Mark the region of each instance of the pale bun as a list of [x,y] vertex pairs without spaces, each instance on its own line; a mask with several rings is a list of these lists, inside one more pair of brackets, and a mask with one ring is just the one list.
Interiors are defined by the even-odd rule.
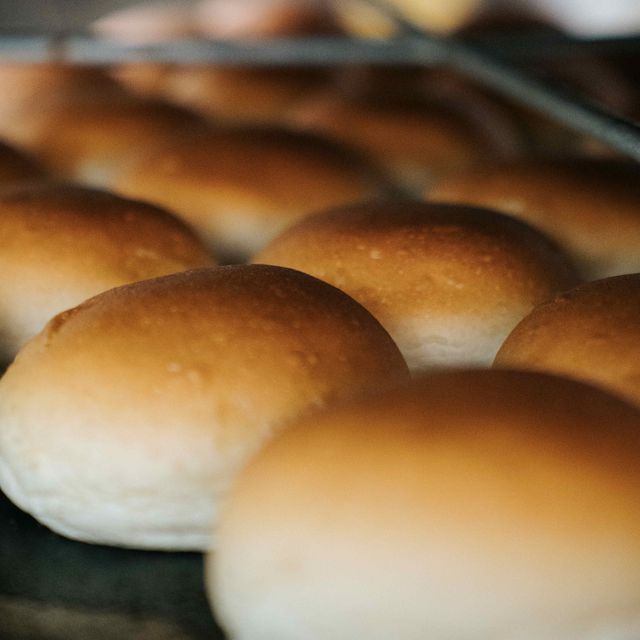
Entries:
[[[483,0],[390,0],[388,4],[398,15],[412,22],[416,27],[430,31],[447,33],[455,30],[471,18],[481,4]],[[366,0],[331,0],[331,4],[341,25],[348,32],[359,37],[374,38],[386,38],[398,34],[398,25],[382,11]]]
[[156,146],[204,126],[204,121],[192,111],[158,100],[131,99],[114,104],[107,101],[86,102],[56,105],[43,114],[34,130],[30,148],[49,168],[51,172],[61,178],[101,188],[110,188],[118,175],[138,154],[150,152]]
[[350,149],[316,136],[274,128],[238,128],[215,130],[180,139],[140,158],[120,174],[114,187],[123,194],[148,200],[169,207],[187,220],[219,255],[230,261],[240,261],[248,258],[294,221],[315,210],[334,205],[350,203],[378,195],[382,188],[379,175],[364,159]]
[[62,185],[40,184],[10,189],[0,194],[0,235],[2,242],[0,253],[0,299],[3,305],[0,320],[0,361],[10,359],[24,342],[39,331],[52,316],[104,290],[130,282],[213,264],[213,258],[191,230],[171,214],[152,205],[125,199],[103,192]]
[[84,541],[142,548],[198,550],[208,547],[219,504],[239,467],[271,436],[301,414],[408,377],[406,365],[391,338],[365,309],[340,291],[305,274],[275,267],[238,266],[195,270],[112,289],[55,318],[21,352],[0,382],[0,486],[10,499],[56,532]]
[[334,17],[323,0],[202,0],[195,5],[194,22],[199,33],[206,37],[218,39],[267,38],[286,36],[297,36],[334,34],[339,30]]
[[152,1],[140,2],[118,9],[100,17],[91,24],[91,30],[99,36],[106,39],[134,45],[147,44],[181,39],[195,36],[196,32],[194,22],[193,9],[190,3],[185,0]]
[[415,381],[409,386],[300,421],[262,450],[241,472],[222,511],[217,548],[207,559],[208,590],[215,616],[231,640],[354,640],[425,640],[586,640],[638,638],[640,624],[640,412],[615,397],[577,382],[536,373],[485,370],[440,374]]
[[526,224],[494,211],[468,207],[392,201],[340,208],[305,218],[282,234],[255,257],[253,261],[287,266],[309,273],[342,289],[361,303],[380,320],[399,346],[411,369],[415,371],[441,366],[490,365],[501,343],[515,325],[536,305],[579,282],[570,262],[552,241]]
[[588,283],[562,294],[553,300],[537,307],[516,326],[499,350],[494,366],[511,367],[548,371],[584,380],[624,396],[630,401],[640,404],[640,274],[629,274]]
[[640,271],[640,184],[636,165],[622,161],[575,159],[561,160],[536,160],[485,166],[443,178],[427,195],[431,200],[492,207],[520,218],[541,229],[557,240],[570,254],[587,280]]

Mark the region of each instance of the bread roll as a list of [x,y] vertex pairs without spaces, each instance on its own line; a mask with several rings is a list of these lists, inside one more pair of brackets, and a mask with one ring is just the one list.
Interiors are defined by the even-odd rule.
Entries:
[[118,177],[116,188],[123,194],[148,200],[172,208],[191,223],[217,254],[229,262],[245,260],[295,220],[311,212],[325,207],[353,202],[375,196],[380,192],[379,176],[365,160],[349,149],[316,136],[272,128],[240,128],[227,130],[216,130],[178,140],[139,158]]
[[123,199],[107,193],[70,186],[42,184],[11,189],[0,194],[0,332],[0,362],[11,359],[21,345],[41,329],[52,316],[104,290],[133,281],[213,264],[213,259],[190,229],[168,212],[144,203]]
[[51,108],[41,118],[34,132],[30,147],[56,176],[96,187],[110,188],[116,179],[117,174],[139,154],[151,153],[155,146],[166,144],[168,140],[204,126],[204,121],[193,112],[162,101],[132,99],[115,104],[97,101],[93,103],[61,104]]
[[216,616],[231,640],[352,640],[357,637],[372,640],[495,640],[592,640],[637,638],[640,627],[640,412],[622,401],[581,383],[540,374],[508,371],[469,371],[441,374],[414,381],[410,386],[300,421],[261,451],[240,474],[221,513],[217,549],[207,557],[207,586]]
[[255,257],[254,261],[291,267],[314,275],[346,291],[376,316],[396,341],[411,369],[415,371],[441,366],[490,365],[501,343],[518,321],[536,305],[578,282],[572,265],[554,243],[532,228],[516,220],[493,211],[467,207],[401,202],[387,202],[342,208],[308,217],[285,232]]
[[492,207],[523,219],[541,229],[557,240],[572,256],[587,280],[640,271],[640,187],[638,167],[634,163],[606,160],[568,159],[564,160],[533,161],[486,166],[444,178],[427,194],[431,200]]
[[503,157],[500,145],[493,143],[495,137],[461,111],[442,101],[419,100],[378,95],[346,96],[341,97],[332,91],[325,94],[313,96],[292,108],[286,119],[296,127],[320,133],[360,149],[375,158],[396,181],[399,186],[411,192],[420,193],[443,175],[481,163],[492,157],[496,159]]
[[114,104],[129,98],[120,85],[108,75],[107,71],[97,67],[56,63],[37,63],[3,62],[0,66],[0,135],[12,143],[28,148],[50,108],[59,105],[104,102]]
[[603,386],[640,405],[640,274],[630,274],[588,283],[562,294],[552,301],[537,307],[514,328],[497,354],[495,366],[524,368],[554,372]]
[[58,533],[84,541],[143,548],[197,550],[208,546],[219,503],[237,470],[273,433],[304,413],[407,377],[406,365],[391,338],[368,312],[342,292],[305,274],[275,267],[239,266],[185,272],[113,289],[55,317],[40,334],[23,349],[0,382],[0,487],[15,503]]

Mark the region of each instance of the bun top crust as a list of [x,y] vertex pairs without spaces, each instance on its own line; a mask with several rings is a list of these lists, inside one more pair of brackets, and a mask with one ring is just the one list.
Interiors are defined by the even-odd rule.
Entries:
[[149,204],[128,200],[104,192],[68,185],[41,184],[8,189],[0,195],[0,236],[3,240],[0,255],[0,298],[3,302],[0,324],[0,358],[11,357],[24,341],[39,331],[52,316],[104,290],[130,282],[193,268],[213,265],[214,260],[192,231],[173,215]]
[[553,300],[537,307],[521,321],[507,338],[497,354],[495,366],[543,370],[570,376],[603,386],[640,405],[640,274],[630,274],[588,283],[564,293]]
[[492,207],[521,218],[542,229],[570,251],[584,275],[591,279],[640,271],[640,185],[638,168],[635,164],[610,160],[572,159],[552,161],[534,161],[488,166],[444,178],[427,195],[433,200]]
[[48,183],[6,190],[0,197],[0,224],[2,228],[3,243],[2,260],[6,269],[19,265],[24,269],[29,264],[35,268],[38,261],[42,277],[47,271],[45,255],[49,265],[55,264],[57,271],[67,267],[87,275],[94,271],[97,277],[109,261],[110,278],[119,273],[123,283],[196,267],[210,265],[212,257],[186,225],[167,211],[143,202],[125,199],[106,192],[70,185]]
[[303,273],[275,267],[239,266],[195,270],[112,289],[52,319],[43,331],[22,349],[0,383],[0,422],[1,477],[8,495],[58,531],[86,540],[149,548],[202,549],[208,545],[218,503],[239,465],[276,431],[301,414],[407,377],[406,365],[391,338],[365,309],[340,291]]
[[372,312],[395,338],[412,369],[441,364],[478,363],[490,364],[498,347],[511,329],[534,306],[578,282],[577,276],[568,260],[548,238],[522,222],[493,211],[469,207],[402,201],[365,204],[328,211],[308,217],[289,229],[254,257],[254,261],[291,267],[314,275],[346,291]]
[[376,173],[360,156],[348,149],[311,134],[296,133],[276,128],[238,128],[204,132],[177,140],[132,163],[119,177],[116,183],[117,190],[129,196],[142,198],[167,206],[187,219],[220,254],[236,254],[245,258],[259,249],[294,220],[312,211],[335,205],[357,201],[377,194],[380,188]]
[[581,383],[542,374],[508,371],[461,371],[428,376],[400,389],[302,420],[267,445],[240,473],[222,513],[217,554],[209,558],[209,593],[222,626],[233,637],[246,637],[250,629],[261,629],[260,638],[309,639],[324,634],[339,640],[367,635],[375,640],[391,637],[421,638],[426,628],[435,640],[509,637],[578,639],[605,636],[592,633],[638,621],[640,569],[640,412],[612,396]]
[[366,299],[373,313],[420,313],[427,310],[443,314],[461,314],[492,313],[496,306],[515,300],[528,304],[551,295],[550,281],[561,289],[575,284],[577,279],[568,261],[552,241],[528,225],[498,212],[474,207],[416,202],[391,201],[380,203],[369,203],[327,211],[307,217],[286,231],[255,257],[255,261],[288,266],[302,270],[350,291],[356,299]]

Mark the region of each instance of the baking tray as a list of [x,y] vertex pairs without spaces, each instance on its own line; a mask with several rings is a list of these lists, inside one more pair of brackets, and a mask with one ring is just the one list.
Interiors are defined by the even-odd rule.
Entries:
[[0,493],[0,639],[5,640],[178,640],[224,639],[223,635],[213,618],[206,600],[203,584],[203,555],[196,553],[141,551],[86,544],[58,536],[13,505],[4,495]]

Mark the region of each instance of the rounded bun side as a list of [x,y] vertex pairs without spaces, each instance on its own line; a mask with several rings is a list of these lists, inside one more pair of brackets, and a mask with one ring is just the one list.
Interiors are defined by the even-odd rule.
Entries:
[[593,387],[558,377],[524,372],[483,370],[439,374],[414,381],[407,387],[302,420],[271,442],[243,469],[232,489],[221,516],[218,548],[207,557],[208,592],[217,618],[230,638],[295,640],[334,639],[470,640],[503,638],[583,640],[587,638],[637,637],[640,611],[640,411]]
[[142,548],[202,549],[208,546],[219,503],[239,466],[267,439],[301,414],[408,377],[406,366],[393,341],[375,319],[356,302],[332,286],[294,270],[261,266],[236,266],[194,270],[115,288],[55,317],[40,334],[23,349],[0,382],[0,487],[16,504],[59,533],[85,541]]
[[640,404],[640,274],[628,274],[585,284],[564,293],[548,303],[538,306],[518,324],[506,339],[496,357],[495,366],[542,370],[573,377],[608,388],[612,392],[623,395],[630,401]]

